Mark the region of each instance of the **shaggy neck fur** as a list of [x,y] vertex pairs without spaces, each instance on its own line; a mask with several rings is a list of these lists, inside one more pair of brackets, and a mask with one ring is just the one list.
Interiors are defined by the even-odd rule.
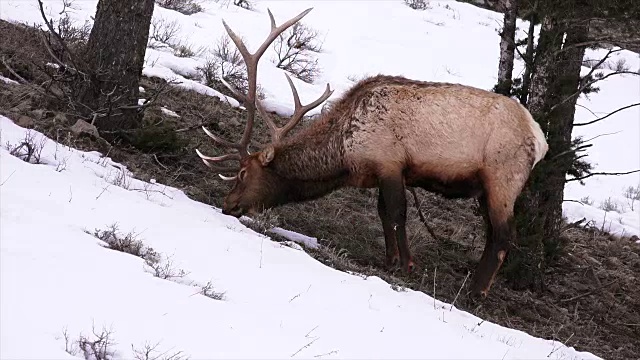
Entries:
[[298,133],[274,145],[275,155],[269,167],[281,178],[283,188],[287,202],[315,199],[345,185],[349,173],[345,164],[344,149],[344,138],[339,119],[334,116],[335,112],[329,112]]

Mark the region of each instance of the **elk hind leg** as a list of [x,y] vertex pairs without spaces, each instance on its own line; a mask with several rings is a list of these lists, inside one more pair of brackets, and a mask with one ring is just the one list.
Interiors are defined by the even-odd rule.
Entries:
[[[389,229],[389,233],[394,235],[388,239],[395,238],[394,243],[397,242],[400,264],[403,270],[409,272],[413,271],[415,266],[410,252],[406,235],[406,218],[407,204],[404,181],[401,170],[394,174],[382,176],[379,184],[380,196],[383,201],[385,216],[380,216],[388,222]],[[387,249],[391,248],[391,244],[387,241]],[[388,238],[385,236],[386,242]]]
[[388,267],[393,267],[399,263],[399,251],[395,233],[392,222],[388,216],[387,209],[384,201],[383,190],[379,188],[378,202],[377,206],[378,214],[381,220],[384,234],[386,251],[386,256],[385,265]]

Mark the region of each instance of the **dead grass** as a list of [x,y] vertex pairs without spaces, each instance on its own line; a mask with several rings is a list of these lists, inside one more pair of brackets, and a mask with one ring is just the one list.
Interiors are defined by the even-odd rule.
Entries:
[[[472,302],[466,295],[466,287],[458,294],[469,270],[474,270],[484,245],[484,233],[476,202],[471,200],[450,201],[423,191],[418,191],[422,204],[422,210],[440,241],[432,238],[418,218],[411,196],[408,218],[408,232],[418,268],[414,274],[408,275],[384,267],[384,245],[382,231],[376,208],[377,190],[344,189],[312,202],[285,206],[273,211],[279,226],[318,238],[323,247],[306,250],[318,260],[337,269],[365,276],[378,276],[392,284],[395,289],[411,288],[433,295],[434,289],[438,299],[449,302],[455,301],[456,306],[492,322],[522,330],[536,336],[564,342],[582,351],[589,351],[608,359],[634,359],[638,357],[636,346],[640,333],[640,289],[637,285],[640,271],[640,245],[627,240],[614,238],[596,229],[575,228],[566,231],[567,245],[565,251],[546,273],[546,289],[540,293],[511,290],[499,275],[489,298],[481,304]],[[183,189],[187,195],[198,201],[219,206],[230,185],[210,173],[194,152],[196,148],[211,155],[220,153],[199,127],[203,126],[235,140],[243,128],[243,113],[214,98],[175,88],[161,95],[148,113],[173,131],[180,141],[180,147],[142,152],[130,146],[109,144],[86,137],[76,138],[69,131],[70,121],[55,120],[63,111],[52,103],[22,100],[39,97],[32,88],[21,85],[9,85],[0,82],[0,113],[12,116],[29,115],[36,119],[34,128],[67,145],[84,150],[97,150],[126,165],[136,177],[147,181],[153,178],[161,183]],[[15,49],[2,47],[31,42],[29,38],[22,41],[0,41],[0,53],[20,53]],[[256,142],[266,142],[269,135],[259,118],[255,130]],[[144,78],[141,85],[149,91],[162,86],[163,80]],[[170,117],[158,109],[162,106],[176,112],[181,118]],[[27,64],[34,59],[14,55],[13,62]],[[25,66],[24,79],[32,79],[37,76],[28,72],[33,67]]]

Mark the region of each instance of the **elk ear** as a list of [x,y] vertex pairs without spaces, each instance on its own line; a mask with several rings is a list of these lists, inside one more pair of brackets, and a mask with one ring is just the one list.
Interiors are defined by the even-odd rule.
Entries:
[[261,151],[259,155],[259,159],[263,167],[268,165],[273,159],[275,155],[275,151],[273,147],[274,146],[270,146],[265,149],[265,150]]

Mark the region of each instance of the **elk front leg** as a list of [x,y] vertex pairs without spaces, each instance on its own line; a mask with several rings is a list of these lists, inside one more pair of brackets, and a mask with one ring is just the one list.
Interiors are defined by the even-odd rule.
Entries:
[[[379,191],[384,204],[384,210],[386,220],[390,228],[389,233],[395,236],[395,242],[397,242],[400,264],[403,270],[410,272],[414,269],[414,264],[410,252],[406,236],[406,212],[407,204],[404,183],[401,172],[394,176],[387,176],[380,179]],[[390,247],[389,242],[386,247]]]
[[486,240],[485,247],[478,265],[473,279],[471,288],[472,296],[479,298],[486,298],[498,272],[503,263],[508,252],[513,238],[513,234],[515,230],[512,221],[513,215],[508,205],[506,210],[503,201],[496,201],[491,199],[481,198],[480,205],[486,225]]
[[385,265],[388,267],[392,267],[398,264],[399,260],[399,254],[397,241],[395,232],[393,228],[392,222],[388,216],[387,209],[385,205],[383,193],[382,189],[379,189],[378,204],[377,208],[379,216],[381,220],[384,234],[386,251],[386,258]]

